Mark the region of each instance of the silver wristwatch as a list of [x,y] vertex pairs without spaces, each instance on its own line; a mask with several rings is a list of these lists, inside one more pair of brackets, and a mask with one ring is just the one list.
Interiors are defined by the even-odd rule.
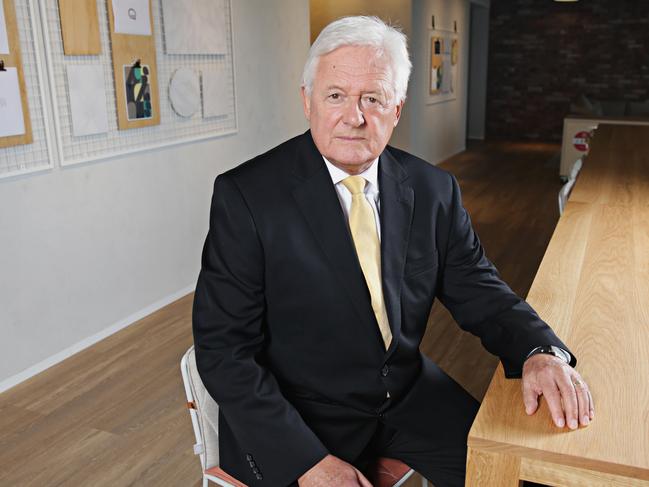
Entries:
[[569,353],[559,347],[552,345],[547,345],[541,346],[535,348],[527,355],[526,360],[532,356],[536,354],[549,354],[559,358],[563,360],[569,365],[571,361],[571,357]]

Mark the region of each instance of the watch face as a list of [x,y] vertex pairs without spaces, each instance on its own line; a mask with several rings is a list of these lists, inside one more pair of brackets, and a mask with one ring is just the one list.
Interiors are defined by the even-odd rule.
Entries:
[[554,355],[563,360],[567,363],[570,364],[571,360],[571,357],[569,353],[560,348],[555,346],[550,346],[553,351]]
[[558,347],[551,345],[553,346],[540,346],[534,349],[527,357],[530,357],[536,354],[547,354],[552,355],[564,361],[568,364],[570,364],[571,358],[570,354],[562,349]]

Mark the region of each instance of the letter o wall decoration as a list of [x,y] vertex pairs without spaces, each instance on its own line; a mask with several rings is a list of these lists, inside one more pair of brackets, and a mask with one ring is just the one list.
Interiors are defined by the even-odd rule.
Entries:
[[200,87],[199,76],[192,68],[179,68],[172,74],[169,85],[169,97],[173,109],[179,116],[188,118],[193,116],[200,108]]

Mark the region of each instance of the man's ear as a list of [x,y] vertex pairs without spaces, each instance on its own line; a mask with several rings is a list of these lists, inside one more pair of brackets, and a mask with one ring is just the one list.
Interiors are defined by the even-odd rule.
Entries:
[[394,126],[396,127],[400,119],[400,118],[405,101],[405,100],[397,104],[395,108],[396,111],[395,116]]
[[301,89],[301,95],[303,104],[303,108],[305,116],[308,121],[310,121],[310,98],[311,97],[307,96],[306,91],[304,86],[302,86]]

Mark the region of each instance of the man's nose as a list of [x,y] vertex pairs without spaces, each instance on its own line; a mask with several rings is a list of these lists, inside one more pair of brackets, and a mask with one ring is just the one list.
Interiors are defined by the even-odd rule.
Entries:
[[343,110],[343,122],[348,125],[355,127],[361,126],[364,122],[364,118],[363,113],[360,107],[360,98],[353,96],[349,96],[344,105]]

